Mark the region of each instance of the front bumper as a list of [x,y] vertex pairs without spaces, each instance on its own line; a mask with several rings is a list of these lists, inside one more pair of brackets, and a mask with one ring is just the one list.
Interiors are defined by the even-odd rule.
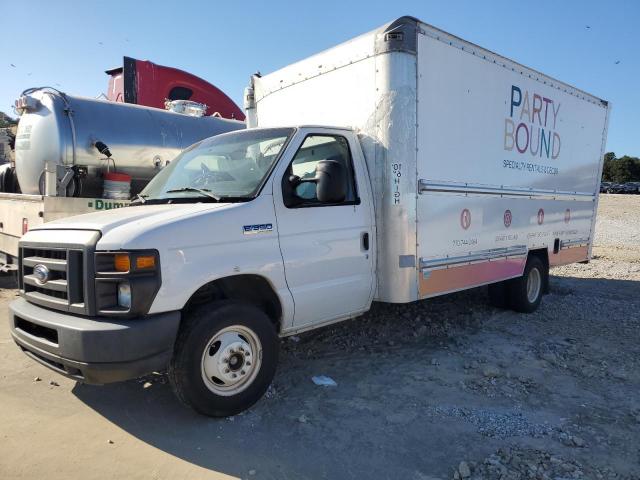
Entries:
[[164,313],[129,319],[79,316],[47,309],[30,303],[20,297],[10,304],[10,323],[11,335],[18,346],[31,358],[63,375],[91,384],[102,384],[126,380],[166,368],[171,358],[181,316],[179,311]]

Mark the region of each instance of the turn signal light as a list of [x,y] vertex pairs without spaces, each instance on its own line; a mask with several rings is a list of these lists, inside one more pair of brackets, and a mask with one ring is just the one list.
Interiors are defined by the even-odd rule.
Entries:
[[136,259],[136,268],[139,269],[144,269],[155,268],[155,256],[151,255],[147,255],[145,256],[138,256]]
[[130,259],[128,254],[116,254],[114,258],[114,266],[116,271],[121,272],[128,272],[130,269]]

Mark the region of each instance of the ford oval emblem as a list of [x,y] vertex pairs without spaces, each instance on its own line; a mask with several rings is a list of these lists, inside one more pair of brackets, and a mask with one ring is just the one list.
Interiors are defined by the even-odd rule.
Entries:
[[48,267],[42,264],[35,265],[33,270],[33,274],[37,282],[42,285],[46,283],[49,279],[50,272]]

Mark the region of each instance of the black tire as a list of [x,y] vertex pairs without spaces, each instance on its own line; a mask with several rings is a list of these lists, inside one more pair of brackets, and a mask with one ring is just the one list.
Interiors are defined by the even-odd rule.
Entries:
[[20,193],[20,191],[15,170],[8,162],[4,164],[0,165],[0,191],[6,193]]
[[[275,328],[268,316],[261,310],[253,306],[230,301],[224,301],[205,305],[193,310],[183,320],[174,349],[174,354],[168,369],[169,380],[176,395],[181,402],[201,414],[214,417],[224,417],[234,415],[252,406],[264,395],[274,377],[278,361],[279,339]],[[221,395],[211,390],[205,381],[205,352],[214,350],[213,341],[222,330],[232,326],[238,326],[251,331],[259,341],[262,348],[260,352],[254,352],[262,357],[251,379],[246,381],[242,390],[235,394]],[[210,382],[211,387],[215,389],[218,385]]]
[[[522,277],[509,281],[508,286],[508,298],[510,306],[513,310],[523,313],[533,313],[539,306],[547,284],[548,270],[543,261],[539,257],[531,255],[529,258],[525,267]],[[529,298],[528,291],[529,281],[536,281],[534,276],[538,276],[538,284],[537,295],[533,298]]]
[[493,307],[498,308],[504,309],[509,308],[508,293],[508,281],[503,281],[488,285],[488,292],[489,302]]

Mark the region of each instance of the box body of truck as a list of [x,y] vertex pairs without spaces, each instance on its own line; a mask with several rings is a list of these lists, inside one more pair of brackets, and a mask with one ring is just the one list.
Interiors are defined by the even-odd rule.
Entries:
[[358,132],[372,182],[375,202],[377,239],[377,301],[407,302],[521,276],[530,251],[547,251],[549,266],[589,260],[593,236],[609,111],[608,102],[407,16],[383,27],[270,74],[253,78],[248,117],[251,126],[267,127],[291,123],[351,127]]

